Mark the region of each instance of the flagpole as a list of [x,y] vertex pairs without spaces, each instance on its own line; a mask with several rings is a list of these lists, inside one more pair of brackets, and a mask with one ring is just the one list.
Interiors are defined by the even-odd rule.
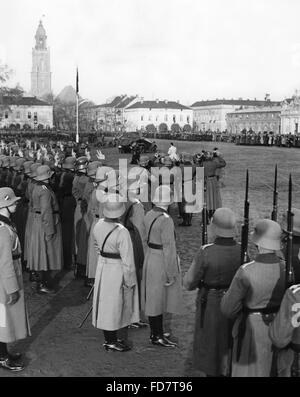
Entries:
[[79,119],[78,115],[79,105],[78,93],[76,96],[76,143],[79,143]]
[[79,81],[78,70],[78,66],[76,69],[76,143],[79,143]]

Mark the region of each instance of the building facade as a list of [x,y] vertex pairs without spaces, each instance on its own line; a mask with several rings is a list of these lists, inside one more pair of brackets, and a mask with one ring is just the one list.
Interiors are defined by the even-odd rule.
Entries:
[[244,109],[238,110],[234,112],[228,113],[226,118],[227,124],[227,129],[228,133],[233,134],[238,134],[244,130],[248,131],[251,130],[256,133],[271,132],[275,134],[281,134],[281,114],[282,106],[269,106],[267,107],[260,107],[248,109]]
[[193,111],[192,109],[177,102],[169,101],[159,101],[158,99],[154,101],[145,101],[141,99],[131,105],[125,108],[124,112],[126,131],[145,130],[148,124],[153,124],[158,131],[161,124],[165,124],[170,131],[172,124],[178,124],[182,128],[188,125],[192,127],[193,125]]
[[32,60],[31,83],[31,95],[40,98],[44,97],[47,95],[51,94],[51,80],[50,57],[50,50],[47,46],[47,39],[46,32],[43,26],[42,21],[40,21],[35,37],[35,46],[32,50]]
[[253,100],[246,100],[240,99],[236,100],[216,99],[217,100],[200,101],[196,102],[192,105],[194,121],[195,126],[198,131],[204,131],[221,132],[227,130],[227,123],[226,118],[227,114],[239,109],[248,108],[254,108],[258,106],[269,106],[278,104],[278,102],[265,101]]
[[300,98],[297,93],[296,95],[291,98],[293,99],[283,101],[282,103],[281,120],[281,130],[283,134],[299,134],[300,132]]
[[42,128],[53,128],[53,106],[34,97],[22,97],[18,98],[8,97],[2,97],[0,105],[0,128],[8,128],[13,126],[19,128],[30,127],[31,129]]

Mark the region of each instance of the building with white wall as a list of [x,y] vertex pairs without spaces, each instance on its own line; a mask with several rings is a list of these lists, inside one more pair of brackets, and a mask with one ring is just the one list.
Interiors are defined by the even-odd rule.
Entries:
[[273,102],[269,100],[263,101],[256,100],[230,99],[231,100],[223,99],[218,99],[214,100],[200,101],[194,103],[192,106],[194,117],[194,123],[197,130],[205,131],[209,130],[213,132],[221,132],[226,130],[227,126],[226,118],[227,114],[235,111],[239,109],[250,108],[254,108],[258,106],[267,106],[278,105],[278,102]]
[[53,106],[34,97],[2,97],[0,104],[0,128],[9,127],[12,125],[22,128],[26,125],[33,129],[38,127],[39,125],[45,128],[53,128]]
[[178,124],[182,128],[187,125],[193,126],[193,110],[189,107],[183,105],[178,102],[170,101],[148,100],[146,101],[142,98],[124,109],[126,131],[145,130],[148,125],[153,124],[159,131],[159,126],[165,123],[170,131],[172,124]]

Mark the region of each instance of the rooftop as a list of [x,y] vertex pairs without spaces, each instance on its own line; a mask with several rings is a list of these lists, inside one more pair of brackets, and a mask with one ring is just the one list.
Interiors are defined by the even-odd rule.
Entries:
[[171,101],[139,101],[128,107],[127,109],[149,108],[152,109],[183,109],[190,110],[190,108],[181,104],[177,102]]
[[35,97],[20,97],[6,96],[2,96],[4,97],[0,97],[0,104],[10,106],[10,105],[27,106],[51,106],[50,104]]
[[217,105],[228,105],[247,106],[263,106],[278,105],[282,102],[269,101],[261,100],[254,100],[246,99],[248,100],[240,99],[214,99],[216,100],[212,100],[200,101],[196,102],[191,106],[194,107],[210,106]]
[[264,113],[268,112],[271,113],[276,112],[280,113],[282,109],[282,107],[280,106],[272,106],[266,107],[266,106],[264,107],[250,108],[246,109],[236,110],[237,111],[226,113],[229,115],[240,114],[259,113]]

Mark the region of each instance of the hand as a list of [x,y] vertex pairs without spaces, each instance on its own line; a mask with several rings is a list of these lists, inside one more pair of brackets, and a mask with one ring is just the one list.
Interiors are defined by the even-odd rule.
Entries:
[[40,160],[42,156],[41,150],[39,148],[36,154],[37,160]]
[[19,157],[22,157],[20,158],[24,157],[24,155],[21,149],[19,149],[18,153]]
[[105,155],[102,154],[101,150],[97,150],[96,155],[97,159],[100,160],[104,160],[105,159]]
[[17,292],[14,292],[10,294],[9,295],[9,300],[7,304],[9,305],[13,305],[19,300],[20,296],[20,295],[19,291],[15,291]]
[[72,157],[76,158],[76,154],[72,148],[71,156],[72,154]]
[[34,157],[34,153],[31,149],[30,151],[29,149],[28,156],[33,159]]

